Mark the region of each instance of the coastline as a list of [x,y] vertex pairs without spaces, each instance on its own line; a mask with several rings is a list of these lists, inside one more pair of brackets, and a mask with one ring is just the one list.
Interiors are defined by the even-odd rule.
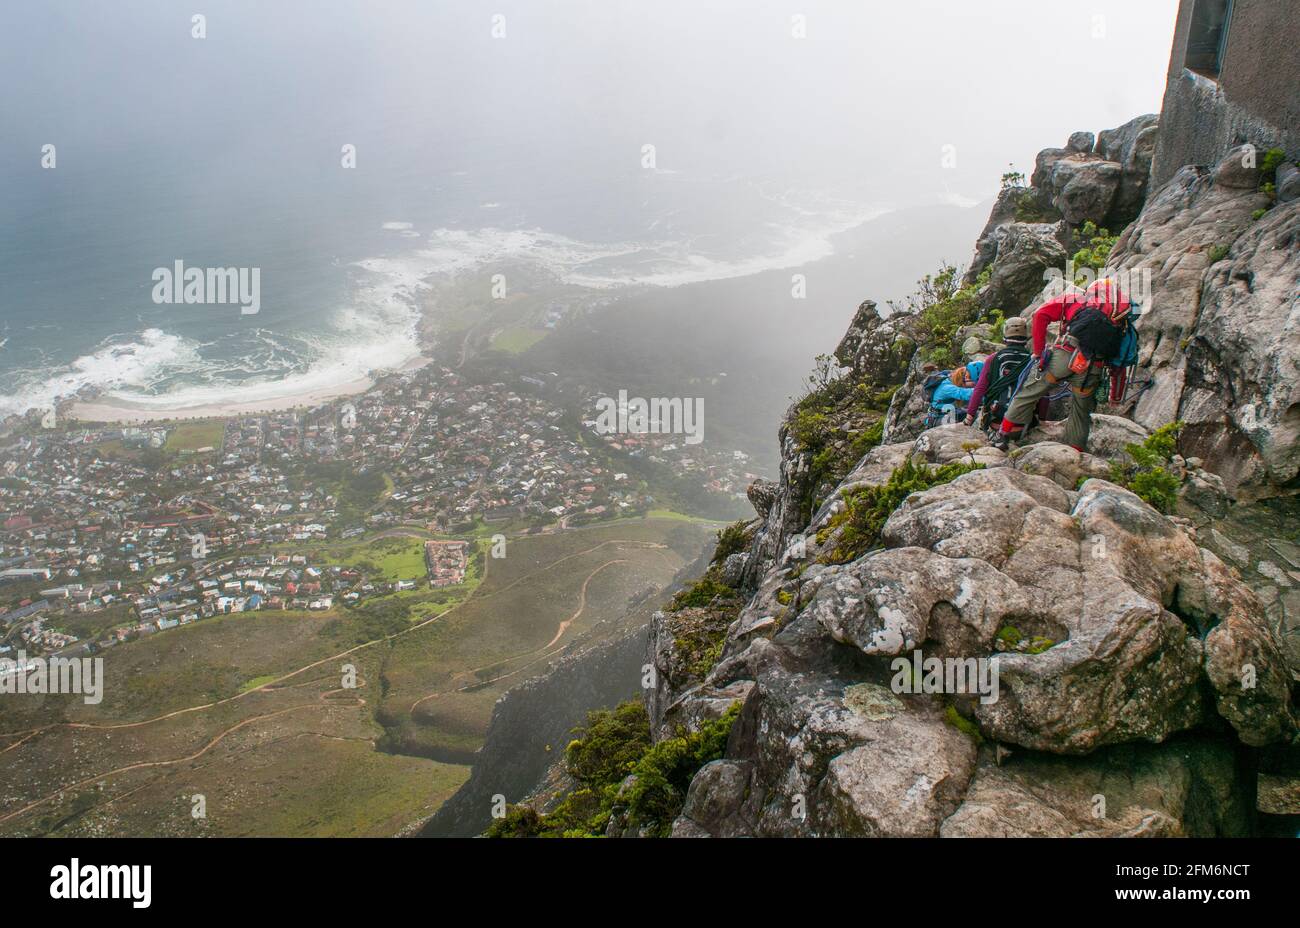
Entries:
[[110,396],[106,396],[87,401],[75,401],[66,412],[66,418],[91,423],[135,425],[173,421],[240,417],[316,406],[348,396],[360,395],[368,391],[384,376],[416,370],[430,363],[432,359],[421,355],[411,359],[399,367],[350,381],[285,396],[254,400],[213,403],[190,406],[161,406],[145,404]]

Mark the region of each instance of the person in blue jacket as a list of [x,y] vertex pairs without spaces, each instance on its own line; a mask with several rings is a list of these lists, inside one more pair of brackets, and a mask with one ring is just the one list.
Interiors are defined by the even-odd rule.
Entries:
[[983,367],[984,362],[980,360],[955,368],[944,383],[934,390],[931,402],[932,409],[942,414],[946,421],[953,421],[963,417],[966,405],[970,399]]

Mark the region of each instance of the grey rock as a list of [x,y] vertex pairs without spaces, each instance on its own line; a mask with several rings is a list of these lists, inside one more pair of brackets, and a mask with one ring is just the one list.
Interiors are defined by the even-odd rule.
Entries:
[[1123,175],[1123,167],[1117,163],[1083,156],[1071,156],[1057,161],[1053,167],[1049,182],[1053,195],[1053,203],[1067,222],[1074,226],[1080,226],[1089,221],[1103,226],[1115,200]]
[[979,300],[984,309],[1000,309],[1008,315],[1020,313],[1043,287],[1048,269],[1063,269],[1068,255],[1064,244],[1065,230],[1060,224],[1028,223],[1010,223],[1003,228],[988,284],[980,291]]
[[1017,754],[1000,767],[990,757],[982,757],[964,800],[956,812],[944,821],[940,832],[943,837],[1236,837],[1250,835],[1251,818],[1231,747],[1220,742],[1190,741],[1160,745],[1125,745],[1106,749],[1088,757]]
[[1287,203],[1300,198],[1300,170],[1295,163],[1287,162],[1278,167],[1276,175],[1276,193],[1279,203]]
[[1020,199],[1027,194],[1033,195],[1029,188],[1019,185],[1014,185],[1003,188],[999,193],[986,224],[977,241],[974,254],[962,281],[963,286],[969,286],[975,282],[979,275],[996,257],[1000,237],[999,230],[1007,224],[1014,221]]
[[753,481],[747,489],[747,496],[760,518],[766,518],[770,512],[777,493],[777,485],[771,481],[760,479]]
[[1067,143],[1067,149],[1074,152],[1086,153],[1091,152],[1095,144],[1096,139],[1093,133],[1085,131],[1080,131],[1071,134]]
[[1134,119],[1117,128],[1100,133],[1096,150],[1105,160],[1120,164],[1122,171],[1120,183],[1104,225],[1112,230],[1117,230],[1133,220],[1140,212],[1146,197],[1158,134],[1158,115],[1148,114]]

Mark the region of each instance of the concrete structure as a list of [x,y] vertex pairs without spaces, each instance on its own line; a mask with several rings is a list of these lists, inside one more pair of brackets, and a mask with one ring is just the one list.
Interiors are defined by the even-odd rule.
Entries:
[[1162,185],[1185,164],[1213,165],[1234,146],[1250,141],[1262,150],[1279,146],[1294,160],[1300,153],[1300,17],[1296,0],[1181,0],[1178,14],[1161,117],[1159,140],[1152,168],[1152,187]]

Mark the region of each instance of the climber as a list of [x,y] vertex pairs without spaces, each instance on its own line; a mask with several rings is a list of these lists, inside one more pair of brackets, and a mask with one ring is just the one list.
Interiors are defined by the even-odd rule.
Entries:
[[[967,404],[967,410],[964,423],[969,426],[978,424],[980,428],[995,428],[999,426],[1031,357],[1027,344],[1029,331],[1027,320],[1017,316],[1004,321],[1002,336],[1006,345],[987,359]],[[1045,395],[1038,401],[1037,419],[1046,419],[1050,399]]]
[[[1096,391],[1114,368],[1119,368],[1126,343],[1131,341],[1129,321],[1132,303],[1113,280],[1103,279],[1091,285],[1082,293],[1068,292],[1041,305],[1033,314],[1032,335],[1034,366],[1012,400],[993,441],[994,447],[1005,449],[1030,421],[1039,401],[1060,382],[1070,386],[1070,409],[1063,441],[1080,451],[1085,451],[1093,412],[1097,403]],[[1051,322],[1060,323],[1057,339],[1050,347],[1046,346],[1047,329]]]
[[981,359],[955,368],[935,387],[930,395],[932,417],[936,414],[945,422],[955,421],[958,414],[957,409],[958,405],[965,407],[972,394],[975,382],[979,379],[984,363]]

